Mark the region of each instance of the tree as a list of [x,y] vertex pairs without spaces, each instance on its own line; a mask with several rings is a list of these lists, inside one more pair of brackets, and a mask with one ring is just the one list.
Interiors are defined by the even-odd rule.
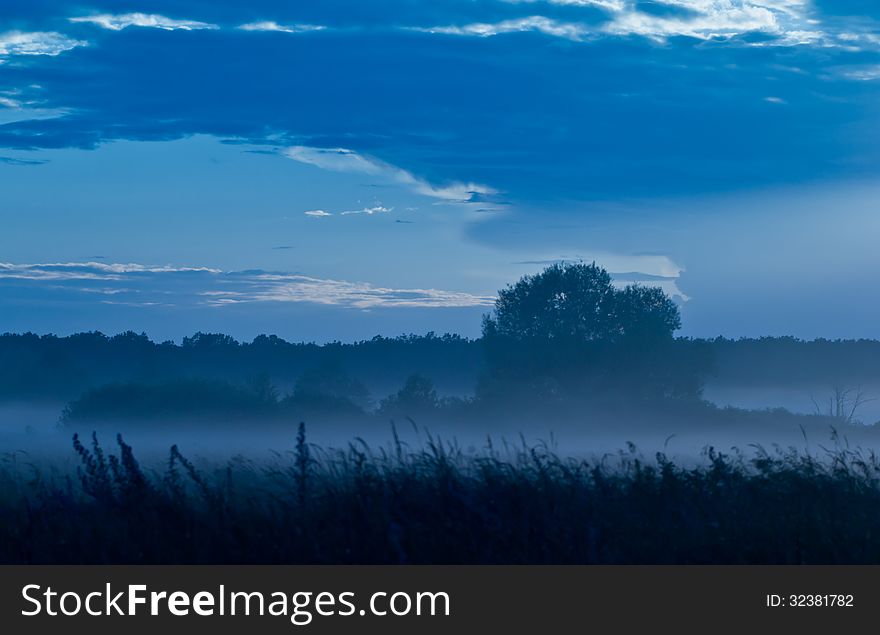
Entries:
[[518,341],[529,340],[547,340],[573,342],[614,341],[630,337],[645,340],[669,339],[681,324],[678,307],[660,288],[632,285],[619,289],[614,286],[610,274],[595,263],[553,264],[539,274],[522,277],[518,282],[501,290],[495,304],[494,316],[485,316],[483,324],[483,336],[498,336]]
[[635,340],[641,343],[650,342],[660,342],[671,339],[674,332],[681,327],[680,312],[677,305],[669,298],[661,288],[633,284],[615,292],[613,306],[614,329],[616,337]]
[[396,415],[415,416],[435,411],[440,406],[441,402],[433,383],[428,379],[416,373],[408,377],[403,387],[395,394],[388,397],[381,402],[378,412],[383,415]]
[[673,334],[682,325],[678,306],[661,288],[638,285],[616,287],[607,271],[595,263],[554,264],[538,274],[526,276],[499,292],[493,315],[483,317],[483,336],[491,377],[482,383],[484,394],[511,400],[534,397],[565,398],[590,395],[621,396],[643,399],[694,397],[699,396],[706,365],[695,349],[675,340]]
[[589,265],[583,264],[554,264],[538,274],[523,277],[516,283],[500,290],[495,305],[494,317],[484,317],[483,330],[484,336],[497,335],[515,340],[538,339],[558,340],[569,339],[594,340],[609,337],[609,319],[613,312],[613,302],[614,290],[610,275],[594,263]]
[[301,406],[311,410],[342,411],[350,410],[361,412],[370,408],[372,401],[369,391],[363,383],[347,374],[338,364],[330,363],[305,371],[296,382],[293,394],[285,400],[289,405]]

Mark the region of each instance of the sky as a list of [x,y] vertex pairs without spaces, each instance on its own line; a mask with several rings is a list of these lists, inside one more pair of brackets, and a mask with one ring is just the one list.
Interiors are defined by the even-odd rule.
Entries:
[[880,337],[880,294],[874,293],[880,258],[880,6],[868,0],[330,0],[302,2],[4,0],[0,5],[0,332],[142,331],[156,339],[178,339],[197,331],[222,331],[243,339],[270,332],[292,340],[325,341],[432,331],[476,335],[498,289],[555,261],[594,261],[612,272],[618,284],[659,284],[681,305],[684,336]]

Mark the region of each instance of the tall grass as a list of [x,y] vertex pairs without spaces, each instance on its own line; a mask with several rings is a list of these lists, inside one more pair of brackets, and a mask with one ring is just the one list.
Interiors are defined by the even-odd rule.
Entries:
[[423,448],[409,448],[396,439],[390,447],[372,448],[359,440],[338,451],[309,445],[302,424],[290,452],[281,452],[270,467],[240,459],[223,466],[197,466],[173,446],[163,467],[145,470],[120,436],[115,454],[103,450],[97,436],[73,442],[80,466],[76,473],[45,476],[8,461],[0,476],[0,560],[4,563],[880,563],[880,463],[875,455],[838,443],[819,457],[784,448],[724,454],[708,448],[698,465],[679,465],[661,454],[646,459],[633,448],[592,461],[561,457],[545,445],[496,448],[490,444],[477,454],[430,437]]

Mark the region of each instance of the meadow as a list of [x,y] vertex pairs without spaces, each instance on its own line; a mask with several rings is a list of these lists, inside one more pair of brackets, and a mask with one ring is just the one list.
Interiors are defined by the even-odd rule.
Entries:
[[838,435],[825,448],[812,453],[792,448],[756,446],[724,454],[708,447],[693,465],[678,464],[662,453],[644,457],[633,445],[615,454],[587,459],[561,456],[546,445],[491,446],[472,452],[432,437],[416,449],[398,440],[376,449],[359,440],[337,450],[312,446],[302,425],[288,450],[278,451],[272,461],[251,462],[242,457],[223,463],[194,463],[173,446],[164,464],[144,468],[121,436],[111,450],[97,435],[72,440],[79,467],[65,471],[29,464],[24,456],[7,455],[0,476],[0,563],[247,563],[408,564],[522,563],[609,564],[650,563],[801,564],[880,563],[880,461],[873,452],[852,448]]
[[[0,335],[0,403],[10,406],[0,443],[8,452],[0,477],[0,563],[420,563],[587,564],[668,563],[787,564],[880,563],[880,446],[871,390],[880,380],[880,342],[762,338],[755,340],[696,340],[674,336],[681,327],[680,307],[660,288],[633,284],[622,288],[596,263],[554,264],[499,291],[492,314],[484,316],[480,341],[432,333],[343,344],[290,343],[271,335],[240,343],[228,335],[198,333],[180,342],[153,343],[145,334]],[[436,433],[419,438],[382,432],[388,421],[417,420]],[[24,422],[57,405],[60,416],[51,431]],[[780,387],[798,398],[794,411],[767,407]],[[526,441],[548,432],[560,433],[561,445]],[[711,379],[717,404],[707,400],[704,390]],[[519,443],[497,443],[519,432],[525,435]],[[750,402],[749,409],[733,407],[741,398]],[[274,447],[269,458],[252,452]],[[57,445],[73,437],[72,450]]]

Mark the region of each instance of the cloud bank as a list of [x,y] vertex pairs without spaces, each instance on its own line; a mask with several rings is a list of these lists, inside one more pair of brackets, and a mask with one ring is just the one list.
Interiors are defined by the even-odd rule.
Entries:
[[[28,116],[0,108],[0,149],[96,148],[115,140],[174,140],[201,134],[287,150],[287,157],[327,169],[364,174],[447,203],[474,202],[497,187],[509,201],[541,207],[547,203],[720,191],[876,172],[879,164],[871,133],[880,40],[876,17],[856,15],[847,7],[796,0],[558,0],[428,3],[388,0],[361,12],[353,0],[269,12],[232,5],[188,3],[154,13],[73,12],[75,24],[65,24],[78,39],[54,32],[0,35],[0,61],[15,69],[0,79],[0,106],[26,102],[10,91],[36,92]],[[35,2],[33,24],[58,24],[58,10]],[[276,34],[297,32],[324,24],[333,37],[283,37]],[[95,41],[71,62],[47,57],[84,44],[87,36]],[[221,28],[192,36],[164,37],[167,31],[214,27]],[[13,55],[43,55],[10,65]],[[36,106],[59,115],[37,118]],[[310,201],[301,210],[330,203]],[[329,209],[336,214],[362,205]]]
[[301,303],[355,309],[396,308],[451,308],[492,306],[495,297],[435,289],[381,287],[368,283],[318,278],[297,273],[275,272],[261,270],[227,271],[204,267],[149,266],[133,263],[72,262],[31,264],[0,263],[0,306],[9,301],[20,303],[37,297],[38,301],[48,297],[69,302],[82,302],[139,306],[189,307],[198,306],[220,307],[250,303]]

